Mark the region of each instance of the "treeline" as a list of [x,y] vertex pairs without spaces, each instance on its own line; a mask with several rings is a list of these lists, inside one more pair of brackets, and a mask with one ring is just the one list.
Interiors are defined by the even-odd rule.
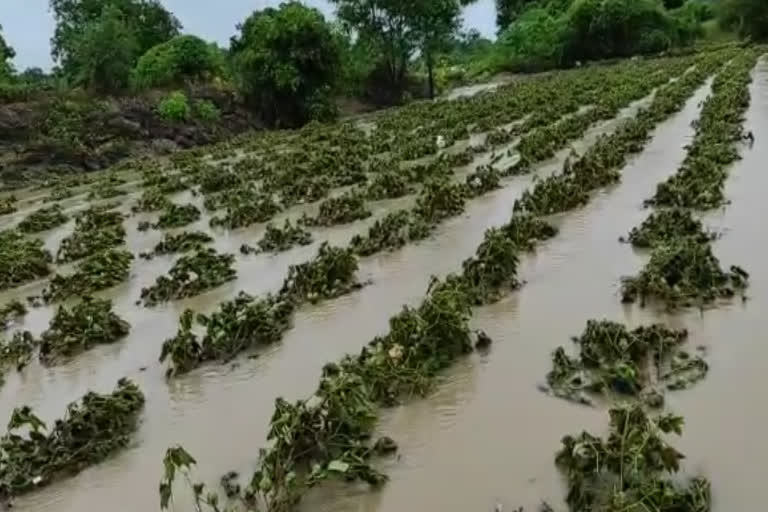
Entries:
[[183,35],[181,22],[157,0],[49,0],[56,24],[51,43],[56,66],[50,74],[35,68],[19,73],[9,64],[15,52],[0,36],[0,102],[21,101],[43,90],[66,91],[78,88],[97,95],[127,95],[162,88],[169,92],[156,109],[167,120],[217,119],[216,105],[190,101],[182,91],[189,84],[206,83],[234,93],[269,125],[295,126],[312,119],[327,120],[337,115],[335,96],[355,96],[373,104],[397,104],[412,95],[432,97],[446,82],[502,70],[529,71],[574,65],[584,61],[659,52],[690,43],[702,35],[702,24],[717,17],[721,26],[757,40],[768,36],[768,1],[753,0],[496,0],[499,37],[494,43],[475,32],[460,33],[462,8],[476,0],[331,0],[336,8],[336,21],[328,22],[319,11],[294,0],[254,12],[238,25],[227,49],[192,35]]

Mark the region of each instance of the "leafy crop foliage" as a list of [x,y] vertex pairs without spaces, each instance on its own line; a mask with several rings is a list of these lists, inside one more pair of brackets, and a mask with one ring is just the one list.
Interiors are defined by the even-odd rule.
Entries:
[[98,252],[82,261],[73,273],[66,275],[56,274],[51,280],[49,285],[43,292],[43,298],[49,302],[60,301],[72,296],[86,295],[112,287],[128,279],[131,265],[134,258],[130,252],[116,249],[109,249]]
[[14,230],[0,231],[0,290],[11,288],[47,276],[50,272],[50,264],[52,260],[50,253],[43,248],[43,242],[37,239],[27,238],[19,232]]
[[14,409],[8,425],[8,432],[0,440],[0,498],[9,499],[77,473],[90,466],[95,465],[129,444],[132,434],[137,428],[139,414],[144,404],[144,395],[135,383],[121,378],[114,392],[104,395],[89,392],[80,401],[69,405],[63,418],[55,422],[50,429],[37,417],[28,405]]
[[141,89],[181,85],[186,81],[191,81],[209,79],[222,71],[223,61],[218,49],[193,35],[179,35],[148,50],[138,61],[132,75],[132,82],[135,87]]
[[241,26],[241,34],[232,40],[232,49],[236,71],[243,91],[260,109],[263,116],[270,122],[291,125],[304,122],[315,116],[320,115],[325,118],[332,114],[330,91],[339,68],[339,52],[329,26],[320,12],[294,1],[281,4],[278,9],[269,8],[253,13]]

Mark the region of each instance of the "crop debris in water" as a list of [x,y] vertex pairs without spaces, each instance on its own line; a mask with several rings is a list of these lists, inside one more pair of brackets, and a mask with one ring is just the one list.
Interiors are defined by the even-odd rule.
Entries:
[[61,207],[57,204],[48,207],[44,207],[34,212],[21,221],[18,226],[19,231],[26,233],[38,233],[52,229],[66,223],[69,219],[63,212]]
[[658,407],[663,404],[662,388],[673,390],[686,388],[705,377],[708,371],[708,364],[699,356],[693,356],[681,348],[687,337],[687,331],[670,329],[658,324],[639,327],[631,331],[622,324],[605,320],[589,320],[583,335],[573,338],[579,349],[579,357],[569,357],[563,347],[556,349],[552,356],[553,369],[547,374],[547,381],[551,391],[556,396],[580,403],[592,404],[591,394],[611,393],[642,398],[648,405]]
[[50,264],[53,258],[48,251],[44,249],[42,240],[27,238],[17,230],[0,231],[0,290],[11,288],[45,277],[51,273]]
[[73,273],[68,275],[56,274],[50,281],[49,285],[42,293],[43,299],[47,302],[54,302],[63,300],[70,297],[88,295],[117,285],[128,279],[132,262],[134,258],[133,254],[125,250],[110,249],[96,254],[82,261]]
[[67,408],[64,418],[56,421],[50,429],[26,406],[14,409],[8,425],[8,431],[0,440],[0,499],[8,501],[12,498],[80,472],[84,469],[99,463],[128,445],[138,424],[138,416],[144,405],[144,395],[135,383],[121,378],[114,392],[104,395],[91,392],[84,395],[81,401],[70,404]]
[[125,240],[126,232],[122,225],[123,217],[121,213],[107,209],[91,207],[76,216],[74,232],[62,241],[57,254],[57,262],[64,263],[74,261],[123,244]]
[[201,218],[201,212],[197,207],[191,204],[179,205],[175,204],[171,204],[164,209],[157,222],[152,226],[156,229],[165,229],[182,227],[197,221]]

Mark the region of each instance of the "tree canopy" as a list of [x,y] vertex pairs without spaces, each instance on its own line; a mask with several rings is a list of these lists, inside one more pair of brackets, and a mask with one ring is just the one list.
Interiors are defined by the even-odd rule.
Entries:
[[727,28],[737,30],[742,37],[749,37],[758,41],[763,41],[768,40],[768,2],[765,0],[723,0],[721,8],[721,24]]
[[223,57],[219,49],[196,36],[190,35],[181,35],[150,49],[139,59],[133,74],[133,83],[137,88],[142,89],[153,87],[174,85],[185,80],[197,80],[213,76],[224,68]]
[[379,51],[389,85],[402,88],[405,79],[409,62],[417,50],[426,58],[431,77],[431,62],[433,53],[456,33],[461,23],[461,8],[475,0],[427,0],[416,2],[409,0],[331,0],[337,7],[337,15],[341,21],[356,31],[359,36],[373,42]]
[[131,65],[135,64],[136,60],[149,49],[178,35],[181,25],[177,18],[163,7],[158,0],[50,0],[50,7],[56,22],[55,31],[51,41],[53,58],[59,62],[65,73],[75,77],[83,72],[77,67],[83,62],[75,57],[78,51],[82,56],[85,32],[98,33],[93,24],[104,24],[107,18],[121,20],[122,26],[118,27],[120,33],[112,38],[127,40],[130,33]]
[[232,39],[231,49],[240,86],[245,95],[260,108],[262,114],[269,122],[289,125],[303,122],[311,118],[323,118],[333,114],[329,96],[340,66],[339,48],[331,28],[317,9],[309,8],[297,1],[282,3],[277,9],[269,8],[255,12],[239,26],[240,35]]
[[2,26],[0,26],[0,78],[6,77],[10,75],[12,71],[12,66],[8,61],[15,57],[15,52],[13,48],[7,44],[1,33],[2,29]]

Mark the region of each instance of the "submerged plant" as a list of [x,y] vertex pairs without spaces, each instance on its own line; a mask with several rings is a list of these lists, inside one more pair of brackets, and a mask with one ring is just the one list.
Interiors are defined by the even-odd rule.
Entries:
[[123,244],[125,240],[125,231],[122,225],[123,216],[118,212],[102,208],[90,208],[76,216],[74,233],[63,240],[57,254],[57,262],[64,262],[74,261]]
[[169,209],[172,205],[171,201],[166,196],[158,187],[151,187],[144,190],[140,198],[132,208],[133,211],[138,212],[150,212]]
[[607,439],[601,439],[585,432],[577,436],[565,436],[555,461],[565,474],[568,484],[567,503],[571,512],[592,512],[597,510],[612,512],[651,510],[659,512],[708,512],[711,506],[710,485],[706,479],[696,477],[685,485],[673,475],[679,472],[683,455],[665,441],[665,436],[669,434],[682,435],[683,418],[670,414],[652,417],[639,405],[615,407],[609,411],[610,429]]
[[49,230],[59,226],[67,222],[68,218],[63,212],[60,205],[56,204],[49,207],[44,207],[34,212],[20,222],[18,226],[19,231],[26,233],[37,233]]
[[374,200],[392,199],[404,196],[411,192],[410,186],[402,173],[392,171],[388,171],[376,175],[366,190],[366,195],[369,199]]
[[27,308],[23,303],[18,300],[12,300],[0,308],[0,330],[5,329],[15,320],[27,314]]
[[126,336],[130,330],[130,324],[122,319],[112,311],[112,303],[108,300],[99,300],[85,295],[82,301],[71,309],[60,307],[51,321],[48,329],[42,334],[40,342],[40,359],[47,364],[54,364],[61,358],[66,358],[90,349],[96,345],[113,343]]
[[23,284],[49,275],[52,258],[49,252],[43,248],[43,242],[37,239],[24,237],[19,231],[12,230],[0,231],[0,290],[16,287]]
[[548,384],[555,396],[582,403],[591,403],[590,393],[614,393],[650,399],[650,405],[660,406],[663,400],[658,386],[674,389],[686,388],[704,377],[708,371],[708,365],[701,357],[691,356],[680,348],[687,338],[686,330],[672,330],[658,324],[640,327],[630,331],[624,325],[615,322],[590,320],[583,334],[572,340],[578,345],[580,353],[576,358],[569,357],[561,346],[552,355],[553,368],[547,375]]
[[54,302],[78,295],[88,295],[117,285],[128,279],[132,262],[134,257],[131,253],[123,250],[110,249],[96,254],[86,259],[80,263],[72,274],[66,275],[57,274],[50,280],[50,284],[42,293],[44,299],[48,302]]
[[201,218],[201,212],[197,207],[191,204],[180,205],[170,204],[165,209],[153,227],[157,229],[163,229],[183,227],[191,223],[195,222]]
[[[16,331],[13,335],[10,341],[0,338],[0,367],[13,366],[20,371],[31,361],[33,353],[38,345],[38,342],[29,331]],[[0,372],[0,385],[4,381]]]
[[672,243],[683,238],[692,238],[695,242],[706,243],[715,238],[715,235],[706,232],[701,222],[693,217],[689,211],[673,208],[652,213],[640,226],[632,229],[627,240],[634,246],[640,248],[651,248],[663,244]]
[[496,169],[491,166],[479,166],[476,171],[466,177],[466,184],[470,195],[474,197],[482,195],[501,187],[500,182],[501,175]]
[[533,250],[537,242],[547,240],[556,236],[558,232],[557,228],[546,222],[531,215],[516,213],[512,216],[511,220],[500,228],[506,237],[510,239],[520,250],[527,251]]
[[293,225],[290,220],[286,219],[282,229],[271,224],[267,224],[265,233],[257,244],[260,250],[264,252],[280,252],[288,250],[297,245],[305,246],[311,244],[313,240],[311,233],[305,230],[300,225]]
[[5,215],[13,213],[17,211],[17,207],[16,204],[17,200],[14,196],[10,196],[2,199],[0,199],[0,215]]
[[419,216],[429,223],[437,223],[446,218],[460,214],[464,211],[467,195],[467,187],[460,185],[452,184],[446,181],[433,181],[426,184],[423,191],[418,198],[414,212]]
[[182,256],[171,269],[168,276],[159,276],[154,285],[141,291],[141,298],[146,306],[153,306],[159,303],[195,296],[221,285],[236,278],[236,271],[232,268],[235,258],[233,254],[219,254],[212,248],[198,248],[194,253]]
[[316,256],[311,261],[289,267],[288,274],[284,281],[279,295],[300,304],[305,301],[316,302],[320,300],[337,297],[362,286],[355,278],[358,267],[358,261],[352,250],[332,247],[326,242],[321,245]]
[[732,266],[729,272],[723,271],[709,244],[703,244],[697,241],[685,238],[668,244],[660,245],[653,249],[649,262],[637,276],[622,278],[622,296],[624,302],[633,302],[639,298],[643,306],[648,299],[655,299],[663,302],[669,307],[686,306],[711,302],[718,298],[729,298],[734,296],[737,290],[745,288],[748,283],[748,273],[737,266]]
[[475,304],[485,304],[497,301],[505,291],[516,288],[519,284],[517,280],[518,248],[502,229],[491,228],[485,232],[484,241],[479,245],[475,256],[464,261],[462,265],[463,270],[462,279],[466,286],[468,295]]
[[265,222],[271,219],[281,211],[281,207],[270,195],[258,194],[252,198],[246,199],[239,201],[234,201],[227,209],[224,217],[213,217],[210,222],[211,227],[221,226],[230,229],[235,229],[249,226],[255,223]]
[[361,256],[368,256],[387,249],[393,250],[404,246],[408,241],[426,238],[432,229],[419,217],[414,217],[409,210],[400,210],[388,214],[374,223],[369,229],[366,236],[358,234],[351,239],[350,246],[355,253]]
[[79,472],[102,461],[117,451],[127,446],[138,424],[138,416],[144,404],[144,395],[134,383],[126,379],[120,379],[115,391],[107,395],[102,395],[91,392],[85,394],[81,401],[68,405],[65,417],[56,421],[50,429],[26,406],[14,409],[8,427],[8,432],[0,440],[0,498],[9,499]]
[[[293,303],[274,296],[258,299],[241,292],[234,300],[222,303],[218,311],[210,315],[196,315],[189,309],[182,316],[177,334],[163,343],[160,361],[170,360],[168,375],[176,375],[188,372],[208,361],[227,361],[245,351],[278,342],[289,327],[294,309]],[[199,337],[192,331],[194,320],[206,329],[204,336]]]
[[347,223],[366,218],[370,216],[371,212],[365,208],[365,199],[362,194],[355,192],[349,192],[337,197],[332,197],[320,203],[319,212],[315,218],[304,218],[303,221],[306,225],[315,226],[329,226]]
[[184,253],[203,248],[207,244],[213,242],[213,238],[206,233],[199,231],[186,232],[186,231],[175,235],[170,234],[166,234],[162,240],[155,246],[153,253],[158,255],[163,254]]

